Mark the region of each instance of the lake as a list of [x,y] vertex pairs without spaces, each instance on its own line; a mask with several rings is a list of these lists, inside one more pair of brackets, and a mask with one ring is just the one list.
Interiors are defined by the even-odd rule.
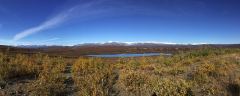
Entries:
[[86,56],[95,57],[103,57],[108,58],[123,57],[136,57],[151,56],[158,56],[162,55],[165,56],[169,56],[173,54],[161,53],[145,53],[139,54],[127,53],[125,54],[107,54],[93,55],[88,55]]

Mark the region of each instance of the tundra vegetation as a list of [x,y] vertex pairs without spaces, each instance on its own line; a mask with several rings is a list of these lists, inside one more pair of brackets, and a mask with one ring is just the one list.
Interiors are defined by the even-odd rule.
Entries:
[[[72,59],[60,57],[51,57],[45,54],[24,55],[20,54],[11,55],[7,53],[0,53],[0,95],[7,96],[23,95],[32,96],[65,96],[69,95],[78,96],[240,96],[240,49],[230,48],[202,48],[197,50],[185,51],[181,51],[177,52],[171,56],[134,57],[132,58],[104,58],[84,57],[80,57],[77,59]],[[66,68],[71,65],[70,76],[71,81],[66,75]],[[70,88],[69,82],[73,82]],[[68,91],[69,89],[73,91]]]

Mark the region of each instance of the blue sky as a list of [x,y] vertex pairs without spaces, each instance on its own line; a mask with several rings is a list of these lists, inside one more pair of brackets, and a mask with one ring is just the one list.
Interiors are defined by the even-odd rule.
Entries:
[[219,43],[224,44],[240,43],[240,0],[0,0],[0,45],[18,45],[31,44],[35,45],[39,44],[58,45],[72,45],[82,43],[105,42],[109,41],[130,42],[152,42],[175,43]]

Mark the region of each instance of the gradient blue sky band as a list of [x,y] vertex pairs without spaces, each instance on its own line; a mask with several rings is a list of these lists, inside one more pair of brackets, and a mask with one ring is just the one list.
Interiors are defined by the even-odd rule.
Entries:
[[80,43],[93,42],[120,41],[118,42],[147,42],[151,41],[155,42],[178,43],[240,43],[239,35],[240,37],[240,1],[238,0],[23,0],[25,1],[17,0],[0,0],[0,44],[14,45],[19,44],[52,44],[71,45]]

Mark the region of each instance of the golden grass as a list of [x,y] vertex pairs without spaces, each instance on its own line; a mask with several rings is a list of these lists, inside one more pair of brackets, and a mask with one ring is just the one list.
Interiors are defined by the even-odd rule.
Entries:
[[[102,58],[89,58],[81,57],[73,63],[71,72],[76,92],[76,96],[109,96],[113,95],[122,96],[152,96],[150,95],[164,96],[218,96],[239,95],[240,85],[240,49],[220,49],[205,48],[201,49],[184,52],[180,52],[168,57],[164,56],[129,58],[121,58],[111,61],[110,59]],[[13,78],[17,78],[25,76],[34,76],[35,80],[26,87],[28,95],[37,96],[57,96],[65,94],[66,90],[64,71],[68,60],[61,57],[51,57],[42,54],[38,54],[30,56],[19,54],[13,56],[9,56],[6,54],[0,53],[0,87],[6,85],[7,82]]]
[[78,93],[76,93],[80,96],[103,96],[110,95],[110,91],[111,92],[114,80],[113,66],[109,64],[105,64],[101,59],[97,58],[86,59],[80,58],[74,63],[72,71],[74,82],[78,89]]

